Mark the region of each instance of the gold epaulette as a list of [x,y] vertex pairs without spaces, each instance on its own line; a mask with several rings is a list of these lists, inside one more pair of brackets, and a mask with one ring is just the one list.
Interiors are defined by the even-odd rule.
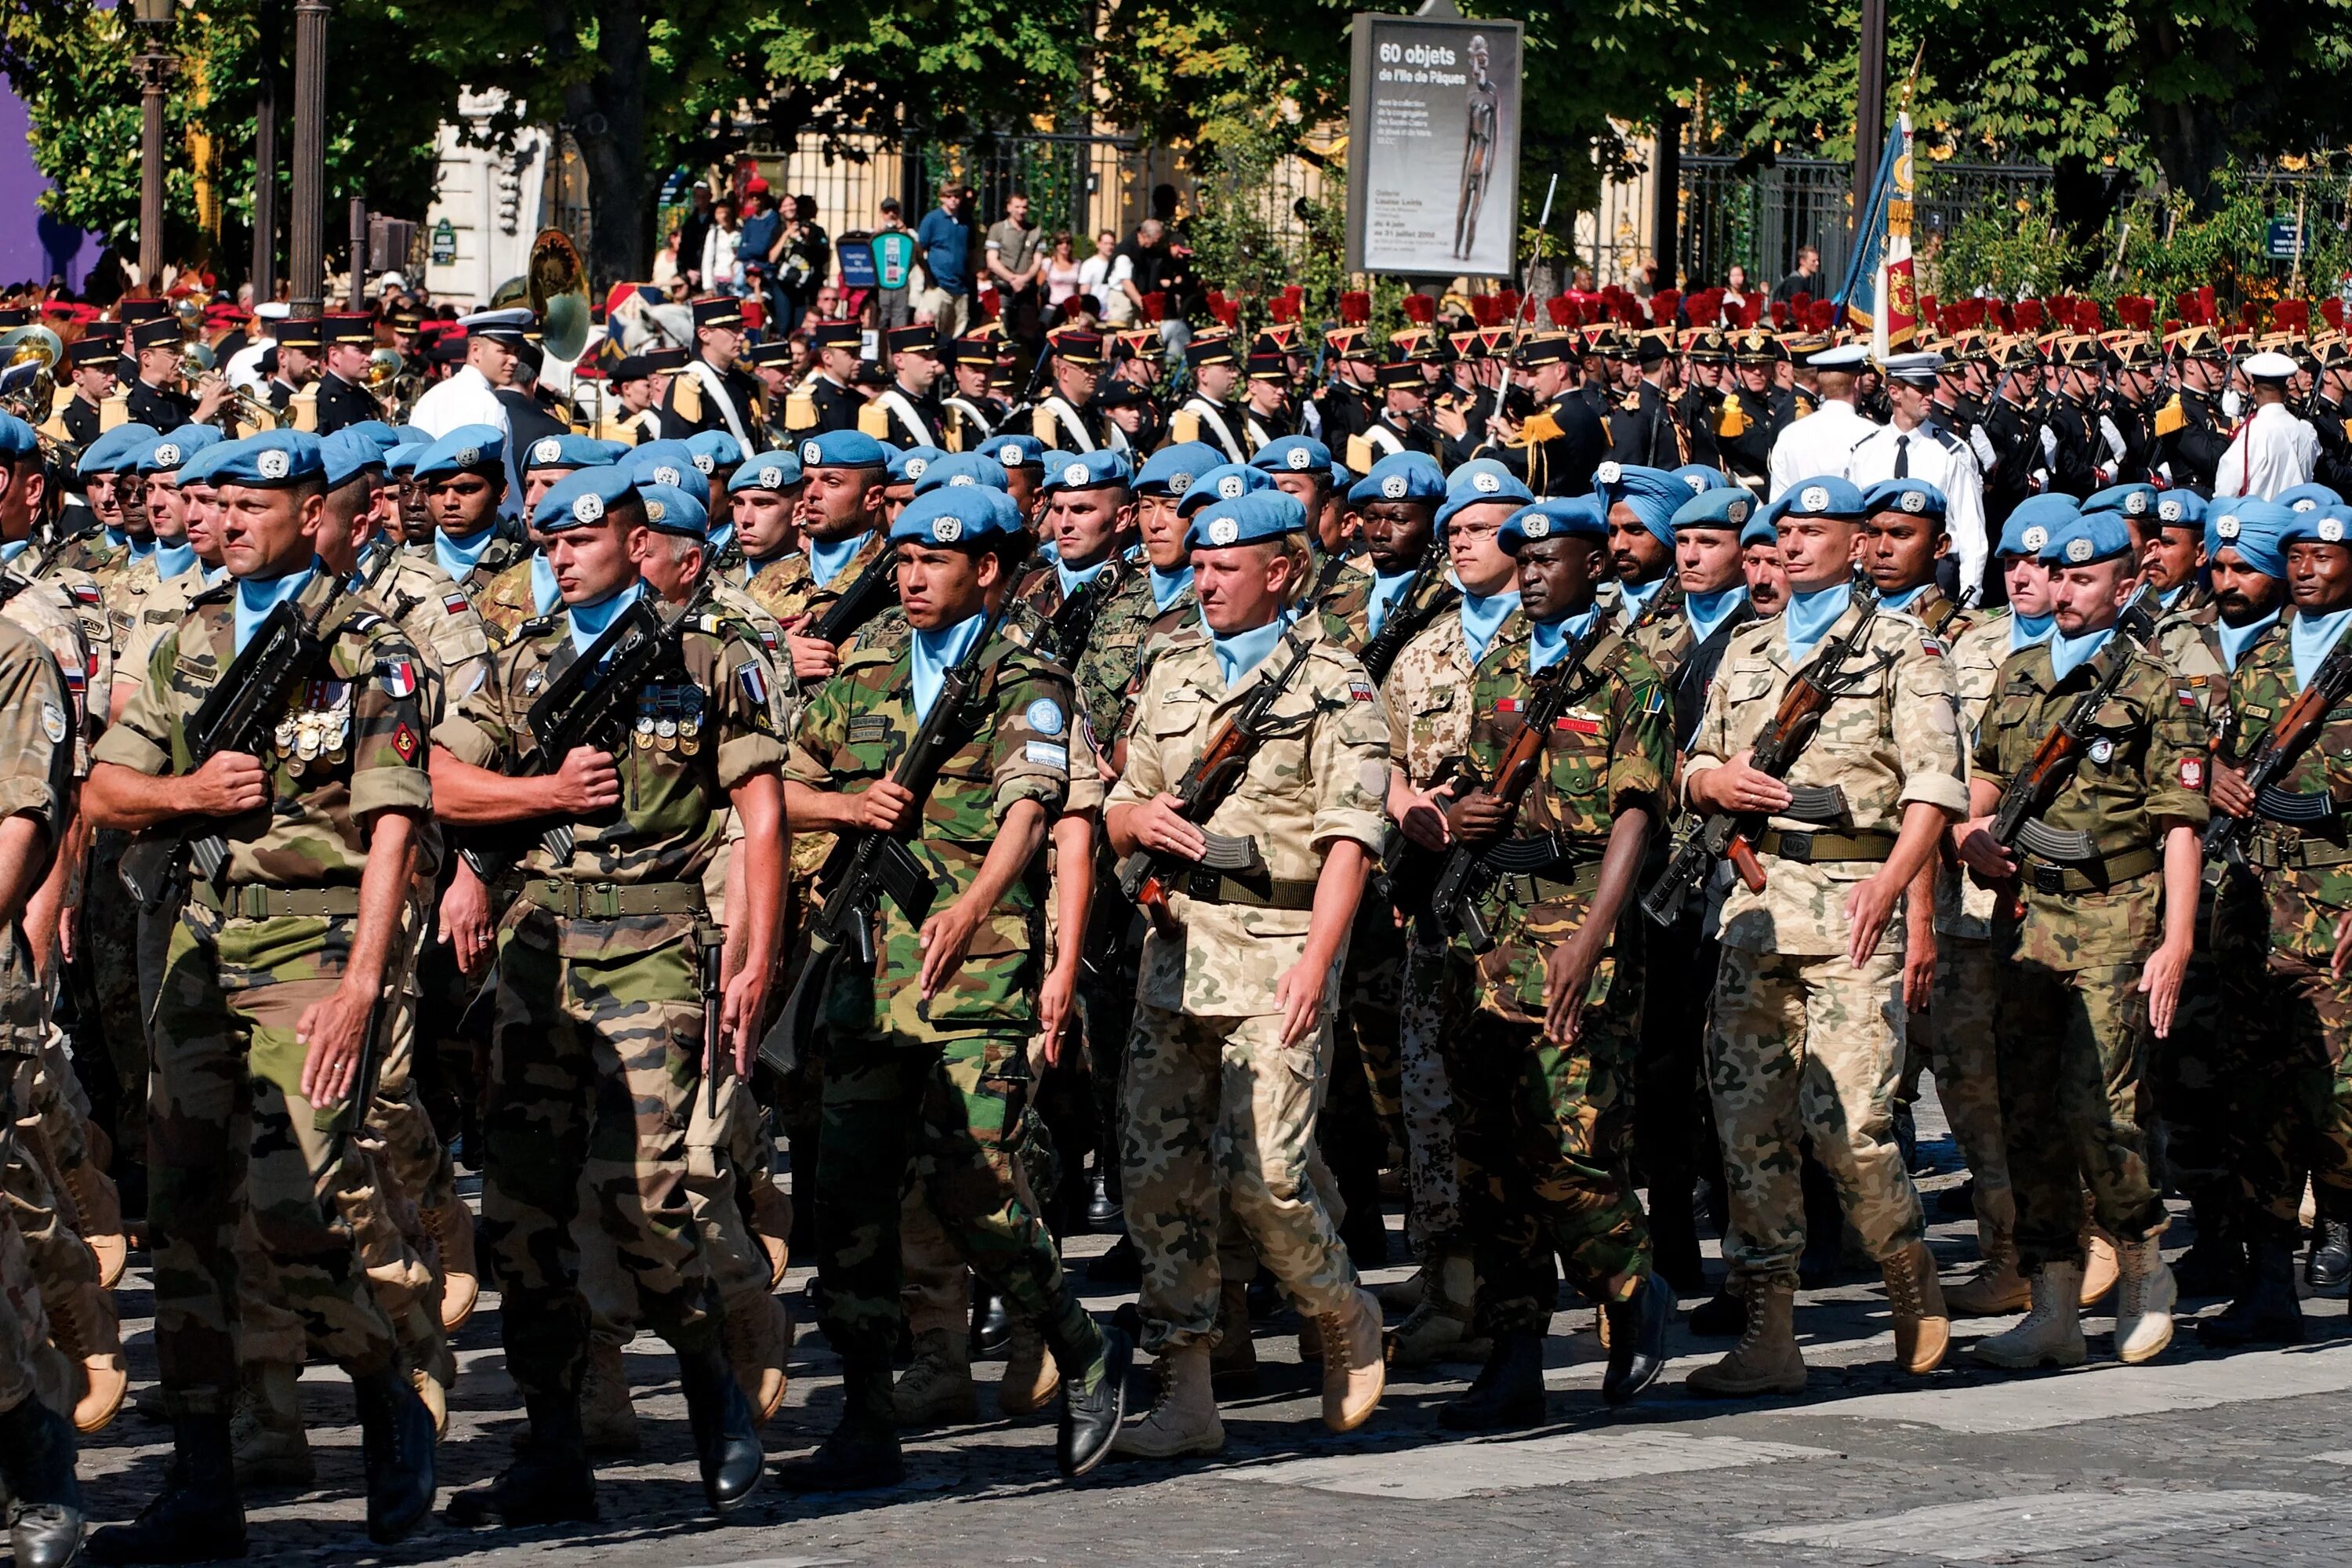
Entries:
[[[2156,415],[2153,426],[2155,435],[2159,437],[2172,435],[2186,426],[2188,420],[2182,398],[2177,392]],[[2352,421],[2347,421],[2347,427],[2352,427]]]

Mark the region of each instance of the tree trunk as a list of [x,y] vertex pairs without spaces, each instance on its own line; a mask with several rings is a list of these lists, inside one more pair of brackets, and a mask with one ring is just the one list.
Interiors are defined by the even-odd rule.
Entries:
[[[564,122],[578,147],[587,174],[591,225],[584,258],[593,291],[599,297],[614,282],[642,280],[650,276],[651,232],[656,181],[647,163],[646,90],[650,62],[645,12],[630,0],[606,0],[597,7],[597,69],[588,80],[572,82],[563,89]],[[551,64],[576,52],[579,28],[570,5],[550,0],[541,7]]]

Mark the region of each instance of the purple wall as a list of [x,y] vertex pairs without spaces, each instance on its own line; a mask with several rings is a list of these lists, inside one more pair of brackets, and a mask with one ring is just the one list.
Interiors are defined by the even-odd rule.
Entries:
[[62,274],[68,286],[78,289],[101,248],[99,237],[51,217],[38,207],[38,197],[51,186],[35,164],[29,144],[29,117],[21,100],[0,81],[0,285],[28,279],[43,283],[52,274]]

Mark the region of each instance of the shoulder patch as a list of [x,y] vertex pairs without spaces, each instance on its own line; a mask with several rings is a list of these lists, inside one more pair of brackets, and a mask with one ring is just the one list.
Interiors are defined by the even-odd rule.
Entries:
[[1349,696],[1352,701],[1368,702],[1374,700],[1376,696],[1375,689],[1368,678],[1360,676],[1349,679]]
[[465,613],[472,607],[469,600],[463,594],[452,592],[442,595],[442,601],[445,610],[448,613],[454,615]]
[[1029,726],[1040,735],[1052,736],[1062,732],[1066,721],[1060,705],[1049,698],[1039,698],[1029,704],[1024,712],[1024,718]]
[[379,682],[388,696],[399,700],[414,695],[417,689],[417,674],[414,660],[404,654],[380,658],[375,668]]

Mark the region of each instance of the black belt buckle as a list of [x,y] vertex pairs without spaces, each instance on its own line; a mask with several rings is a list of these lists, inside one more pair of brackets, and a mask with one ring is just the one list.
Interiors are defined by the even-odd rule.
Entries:
[[1186,874],[1184,890],[1187,897],[1197,901],[1207,902],[1217,902],[1223,878],[1221,873],[1202,868],[1195,868]]
[[1816,837],[1813,833],[1806,831],[1784,831],[1780,833],[1777,853],[1779,857],[1799,864],[1811,864]]
[[2036,890],[2048,895],[2058,895],[2064,891],[2065,868],[2053,865],[2034,864],[2026,868],[2031,884]]

